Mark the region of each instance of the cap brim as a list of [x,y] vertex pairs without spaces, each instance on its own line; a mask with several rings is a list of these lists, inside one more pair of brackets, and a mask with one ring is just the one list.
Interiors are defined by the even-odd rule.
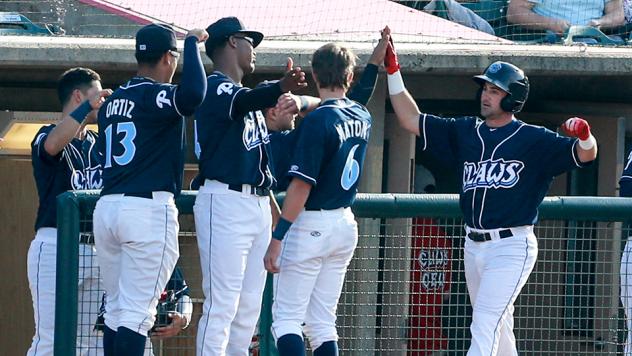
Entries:
[[241,33],[253,39],[253,47],[256,48],[262,41],[264,37],[262,33],[255,31],[241,30],[243,31],[239,31],[236,33]]

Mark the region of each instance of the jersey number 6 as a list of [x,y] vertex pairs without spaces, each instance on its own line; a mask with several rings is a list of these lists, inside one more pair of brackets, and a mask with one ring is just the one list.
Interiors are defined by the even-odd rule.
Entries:
[[[136,149],[133,141],[136,136],[136,129],[133,122],[123,122],[109,125],[105,130],[106,140],[105,168],[110,168],[112,165],[112,158],[118,166],[123,166],[129,164],[134,157]],[[124,133],[124,137],[119,142],[123,147],[124,151],[121,155],[112,155],[112,142],[114,138],[112,134],[113,126],[116,126],[116,134]]]
[[341,185],[344,190],[349,190],[359,178],[360,168],[359,162],[354,159],[355,152],[360,145],[356,144],[351,149],[346,160],[341,177]]

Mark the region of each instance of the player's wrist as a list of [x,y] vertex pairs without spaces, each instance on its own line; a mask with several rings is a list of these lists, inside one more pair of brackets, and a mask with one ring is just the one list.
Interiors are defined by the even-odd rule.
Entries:
[[290,228],[292,224],[293,223],[289,221],[282,217],[280,217],[274,230],[272,233],[272,238],[273,238],[279,241],[282,241]]
[[88,100],[86,100],[73,111],[70,113],[70,117],[72,117],[77,123],[82,124],[87,115],[93,110],[92,106]]
[[586,139],[585,140],[579,139],[579,146],[584,150],[590,150],[594,147],[596,146],[596,140],[592,134],[589,134],[589,137]]
[[402,73],[398,70],[392,74],[388,74],[387,76],[387,80],[389,92],[390,95],[396,95],[406,90],[401,74]]

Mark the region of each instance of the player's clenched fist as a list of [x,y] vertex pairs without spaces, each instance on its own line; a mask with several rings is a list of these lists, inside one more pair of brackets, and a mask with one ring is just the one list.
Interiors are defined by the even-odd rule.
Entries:
[[293,67],[293,62],[292,58],[288,57],[286,67],[286,72],[283,78],[279,82],[281,88],[283,92],[295,91],[296,90],[307,87],[306,76],[300,67]]
[[93,98],[88,101],[90,105],[93,110],[85,117],[86,124],[94,124],[97,122],[97,118],[99,109],[102,105],[107,97],[109,97],[112,93],[112,89],[103,89],[98,92]]
[[90,98],[90,105],[94,110],[99,109],[107,97],[109,97],[113,93],[111,89],[103,89],[98,92],[91,100]]
[[207,31],[203,29],[196,28],[189,31],[186,36],[187,38],[191,36],[193,36],[197,37],[197,43],[206,41],[207,38],[208,40],[209,35]]
[[587,121],[581,118],[577,117],[573,117],[565,121],[562,127],[565,133],[570,136],[576,137],[583,141],[587,140],[591,134],[589,125]]
[[271,273],[279,273],[279,268],[277,264],[281,251],[282,245],[282,241],[272,238],[264,257],[264,265],[266,270]]

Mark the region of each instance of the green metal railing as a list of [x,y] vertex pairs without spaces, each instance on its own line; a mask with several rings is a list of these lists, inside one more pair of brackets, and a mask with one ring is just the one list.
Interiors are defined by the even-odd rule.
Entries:
[[[69,192],[58,196],[58,239],[57,270],[64,273],[57,273],[55,343],[55,356],[74,355],[77,335],[77,318],[78,243],[77,235],[90,224],[81,225],[81,221],[91,221],[92,212],[98,198],[98,191],[90,191],[78,193]],[[384,237],[384,219],[407,219],[419,216],[442,219],[456,219],[453,225],[456,237],[461,233],[460,213],[457,195],[364,194],[358,194],[353,210],[360,223],[360,239],[370,239],[379,236]],[[602,223],[624,222],[632,220],[632,198],[584,197],[546,197],[539,210],[541,220],[557,220]],[[270,333],[272,296],[271,289],[271,278],[269,278],[266,288],[259,328],[260,332],[260,355],[276,355],[274,343]],[[196,192],[184,191],[176,201],[180,215],[192,215],[194,201],[196,196]],[[573,222],[562,229],[568,231],[567,238],[572,238],[577,235],[575,230],[583,227]],[[363,222],[378,221],[379,228],[363,234]],[[380,329],[380,325],[368,325],[368,328]],[[362,259],[363,252],[359,251],[357,259]],[[378,330],[374,334],[379,336],[385,333]],[[367,354],[367,352],[358,350],[358,354]],[[409,262],[403,257],[403,265]],[[617,347],[615,341],[611,349]],[[379,350],[373,353],[380,354]]]

